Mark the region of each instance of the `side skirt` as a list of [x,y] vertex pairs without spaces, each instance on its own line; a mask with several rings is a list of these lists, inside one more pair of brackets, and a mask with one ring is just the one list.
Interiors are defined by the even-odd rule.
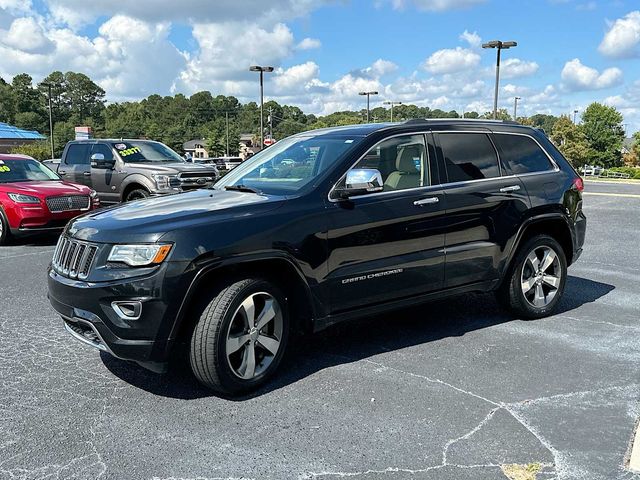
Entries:
[[313,323],[313,332],[319,332],[334,324],[359,318],[377,315],[391,311],[413,306],[436,300],[471,292],[489,292],[495,290],[499,284],[499,280],[490,280],[451,288],[387,302],[379,304],[370,305],[360,308],[334,314],[321,318],[316,319]]

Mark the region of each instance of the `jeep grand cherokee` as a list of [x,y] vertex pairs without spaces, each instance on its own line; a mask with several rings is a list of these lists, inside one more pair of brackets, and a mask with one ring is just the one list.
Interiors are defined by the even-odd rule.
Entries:
[[452,294],[495,291],[500,301],[520,318],[539,318],[552,314],[563,294],[569,265],[580,256],[585,235],[581,178],[542,132],[513,123],[446,119],[340,127],[302,133],[285,139],[240,165],[211,188],[140,201],[86,215],[70,223],[57,246],[49,272],[49,298],[70,334],[83,342],[156,371],[163,371],[179,344],[188,344],[192,370],[201,383],[221,393],[245,392],[265,382],[276,371],[294,331],[317,331],[342,320],[381,312]]

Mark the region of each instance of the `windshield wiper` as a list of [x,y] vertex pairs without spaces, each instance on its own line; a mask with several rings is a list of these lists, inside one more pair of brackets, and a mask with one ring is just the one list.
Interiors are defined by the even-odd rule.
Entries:
[[230,190],[259,194],[263,193],[260,190],[250,187],[243,185],[230,185],[228,186],[224,186],[225,191],[226,190]]

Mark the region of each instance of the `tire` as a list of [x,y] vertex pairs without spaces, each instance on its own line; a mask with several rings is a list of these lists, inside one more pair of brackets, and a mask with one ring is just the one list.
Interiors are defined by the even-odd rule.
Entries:
[[6,217],[3,210],[0,207],[0,246],[7,244],[11,237],[10,228]]
[[125,198],[125,202],[129,202],[131,201],[138,200],[146,198],[150,196],[150,194],[147,190],[143,188],[138,188],[140,189],[135,189],[129,192]]
[[[567,263],[564,251],[558,242],[552,237],[545,235],[537,235],[529,240],[519,249],[497,294],[499,301],[512,312],[522,318],[531,319],[543,318],[552,314],[563,295],[567,276]],[[547,264],[544,270],[540,269]]]
[[[284,296],[277,287],[262,279],[244,279],[231,284],[215,295],[204,309],[191,337],[190,352],[190,365],[195,376],[204,386],[219,393],[232,395],[248,392],[264,384],[278,368],[286,349],[289,333],[289,317]],[[263,328],[258,328],[256,321],[264,319]],[[247,318],[256,320],[249,325]],[[230,348],[238,348],[230,352]]]

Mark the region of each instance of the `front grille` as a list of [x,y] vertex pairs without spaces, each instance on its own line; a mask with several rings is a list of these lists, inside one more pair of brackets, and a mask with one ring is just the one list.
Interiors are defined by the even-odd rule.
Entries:
[[53,269],[58,273],[64,276],[71,278],[86,279],[90,271],[98,249],[97,246],[62,236],[59,241],[54,253],[52,264]]
[[76,195],[71,196],[64,196],[50,197],[45,200],[51,213],[56,213],[68,211],[86,210],[89,208],[90,200],[90,196]]
[[215,171],[204,171],[200,172],[184,172],[179,174],[179,178],[184,181],[195,181],[200,178],[204,178],[209,181],[214,180],[216,175]]

